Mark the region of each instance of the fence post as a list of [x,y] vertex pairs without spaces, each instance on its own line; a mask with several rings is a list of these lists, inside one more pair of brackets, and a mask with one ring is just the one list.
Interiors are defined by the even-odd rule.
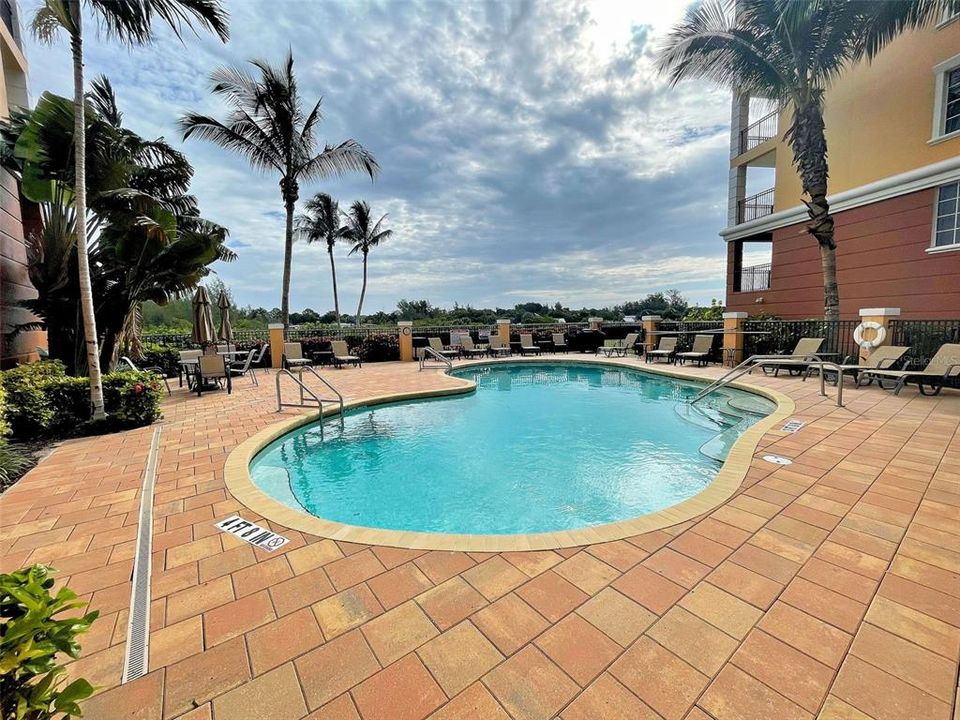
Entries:
[[656,333],[661,316],[657,315],[646,315],[641,317],[644,333],[644,338],[643,342],[645,353],[656,348],[657,344],[657,337]]
[[592,331],[602,331],[602,325],[603,319],[599,317],[588,317],[589,329]]
[[[888,345],[892,342],[891,321],[898,319],[901,313],[900,308],[865,308],[858,311],[862,323],[867,322],[877,322],[883,329],[884,337],[878,346]],[[876,348],[868,348],[860,347],[859,352],[859,361],[862,365]],[[863,340],[868,341],[876,339],[880,331],[872,329],[863,329]]]
[[405,362],[410,362],[414,360],[413,343],[412,331],[413,321],[398,321],[399,352],[400,356],[400,361]]
[[497,335],[509,348],[511,328],[511,320],[508,318],[497,319]]
[[282,323],[270,323],[268,325],[271,359],[271,364],[274,369],[278,369],[282,367],[284,336],[284,327]]
[[729,359],[732,368],[744,360],[744,351],[745,337],[743,333],[745,320],[748,316],[747,312],[724,312],[722,316],[724,332],[723,347],[725,359]]

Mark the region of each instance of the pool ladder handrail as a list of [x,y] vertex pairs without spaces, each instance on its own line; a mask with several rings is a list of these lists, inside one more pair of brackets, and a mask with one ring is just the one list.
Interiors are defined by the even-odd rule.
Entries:
[[[344,402],[342,394],[328,381],[317,372],[311,365],[298,366],[297,371],[301,378],[299,378],[289,368],[283,368],[278,371],[275,382],[278,412],[284,407],[303,407],[315,402],[318,408],[320,420],[324,417],[323,403],[338,403],[339,416],[343,422]],[[282,376],[290,377],[299,389],[300,403],[284,403],[282,400],[280,384]],[[334,398],[322,398],[302,381],[302,371],[307,370],[337,397]],[[320,425],[322,434],[323,426],[321,421]],[[305,394],[310,396],[310,400],[306,398]]]
[[429,346],[426,346],[420,349],[424,352],[420,355],[419,362],[419,370],[423,371],[428,356],[433,359],[441,362],[446,365],[447,369],[452,369],[452,361],[441,353]]
[[726,386],[746,374],[751,373],[754,369],[769,366],[775,366],[784,360],[794,360],[798,362],[804,362],[818,367],[820,379],[820,395],[826,397],[824,369],[836,371],[838,376],[837,389],[837,407],[843,407],[842,395],[843,391],[843,375],[841,367],[836,363],[829,361],[825,361],[815,354],[805,355],[752,355],[733,368],[699,392],[689,403],[694,404],[716,390]]

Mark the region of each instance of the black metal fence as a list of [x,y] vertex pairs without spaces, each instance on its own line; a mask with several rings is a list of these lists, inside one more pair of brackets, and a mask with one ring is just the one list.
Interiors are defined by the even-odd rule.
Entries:
[[749,266],[741,268],[739,275],[736,279],[737,283],[734,291],[743,292],[755,292],[769,289],[771,286],[771,277],[772,267],[771,262],[759,265]]
[[854,359],[858,357],[859,348],[853,338],[854,331],[859,324],[859,320],[843,320],[832,322],[816,320],[787,321],[783,320],[755,321],[747,320],[742,327],[747,334],[744,339],[745,357],[755,354],[791,354],[800,338],[823,338],[819,352],[830,355],[828,359],[842,361],[846,358]]
[[779,111],[774,110],[751,124],[746,128],[740,131],[739,145],[741,154],[758,146],[777,135],[778,131],[778,117]]
[[746,198],[739,200],[737,204],[738,223],[743,223],[763,217],[772,214],[774,209],[774,187],[766,190]]
[[925,366],[941,346],[946,343],[960,343],[960,320],[891,320],[890,329],[891,338],[888,344],[911,347],[908,355],[911,360],[911,368],[921,368]]

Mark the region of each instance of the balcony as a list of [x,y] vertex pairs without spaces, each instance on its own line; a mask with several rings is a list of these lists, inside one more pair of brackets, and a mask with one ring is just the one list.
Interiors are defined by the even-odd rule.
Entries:
[[778,117],[779,111],[776,110],[764,116],[740,131],[739,146],[739,152],[742,154],[777,136],[778,130]]
[[771,188],[746,198],[737,201],[737,220],[738,224],[757,219],[772,214],[774,209],[774,188]]
[[769,289],[771,281],[771,262],[759,265],[751,266],[741,268],[736,289],[739,292],[755,292]]

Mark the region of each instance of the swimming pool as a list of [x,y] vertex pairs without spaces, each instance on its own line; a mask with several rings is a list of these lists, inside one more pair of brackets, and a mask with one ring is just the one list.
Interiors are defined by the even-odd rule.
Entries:
[[673,505],[698,493],[714,478],[728,449],[740,434],[775,407],[773,402],[749,393],[727,388],[702,405],[690,406],[687,402],[703,385],[622,367],[593,364],[536,362],[470,366],[451,373],[476,382],[477,392],[444,399],[414,401],[349,410],[342,420],[326,419],[322,434],[317,423],[298,428],[265,447],[250,464],[250,475],[257,488],[288,506],[346,525],[415,532],[495,535],[565,531],[629,519]]

